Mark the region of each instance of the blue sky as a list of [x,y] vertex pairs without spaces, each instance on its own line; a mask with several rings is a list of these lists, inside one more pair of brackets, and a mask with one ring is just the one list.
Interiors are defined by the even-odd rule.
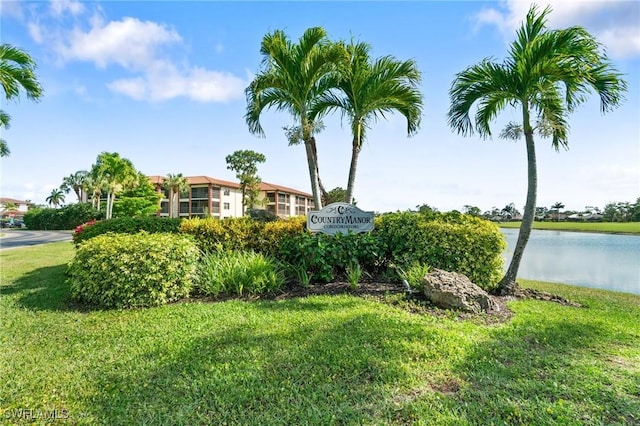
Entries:
[[[262,180],[311,192],[303,146],[288,146],[282,127],[293,123],[286,113],[268,112],[262,118],[266,139],[250,135],[244,120],[246,104],[244,90],[262,60],[258,49],[263,35],[280,28],[295,40],[310,26],[323,26],[332,40],[352,38],[371,43],[373,56],[393,55],[400,59],[415,59],[423,75],[424,113],[419,134],[407,139],[405,123],[398,114],[373,124],[361,153],[354,197],[362,209],[382,212],[408,209],[426,203],[442,210],[461,209],[466,203],[486,210],[513,202],[521,210],[526,196],[526,154],[523,142],[508,142],[496,137],[506,122],[520,118],[516,111],[505,111],[493,125],[493,140],[458,136],[447,127],[448,91],[455,74],[489,56],[501,61],[530,4],[526,2],[447,2],[425,1],[401,2],[238,2],[194,1],[17,2],[0,0],[1,40],[27,50],[38,63],[37,74],[46,92],[40,103],[23,100],[1,104],[12,117],[12,126],[1,135],[9,144],[12,156],[1,159],[1,196],[42,202],[66,175],[91,166],[101,151],[117,152],[131,160],[138,170],[149,175],[178,173],[234,180],[234,173],[226,169],[225,156],[241,148],[262,152],[268,160],[258,168]],[[610,59],[630,84],[624,105],[603,117],[595,96],[571,116],[570,151],[555,152],[546,139],[537,142],[539,172],[538,205],[548,207],[558,200],[576,211],[587,205],[603,206],[610,201],[634,201],[640,194],[640,1],[553,1],[550,27],[585,26],[606,46]],[[317,138],[320,173],[326,188],[346,187],[351,137],[337,114],[324,120],[326,128]],[[72,192],[66,202],[75,201]]]

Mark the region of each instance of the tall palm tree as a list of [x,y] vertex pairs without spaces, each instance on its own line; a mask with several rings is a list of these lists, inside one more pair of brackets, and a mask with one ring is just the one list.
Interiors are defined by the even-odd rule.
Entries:
[[56,208],[60,205],[65,201],[65,196],[63,191],[57,188],[52,190],[50,195],[45,199],[49,204]]
[[66,194],[73,190],[76,196],[77,196],[78,202],[82,202],[83,194],[83,187],[88,174],[88,172],[84,170],[80,170],[64,178],[63,177],[63,182],[59,189],[63,190]]
[[[22,90],[25,92],[28,99],[35,101],[39,100],[42,96],[43,90],[35,75],[36,63],[25,51],[8,44],[0,44],[0,82],[5,94],[6,101],[19,97]],[[10,116],[0,109],[0,127],[9,128]],[[8,156],[10,152],[6,141],[0,138],[0,157]]]
[[187,179],[180,173],[178,174],[168,174],[164,181],[164,189],[168,190],[169,194],[169,217],[179,217],[179,196],[182,192],[187,191],[189,187]]
[[384,117],[386,113],[398,112],[405,116],[407,124],[408,137],[416,133],[420,125],[422,108],[422,95],[418,88],[421,76],[414,60],[400,61],[392,56],[384,56],[373,61],[370,57],[370,46],[365,42],[347,44],[346,49],[347,63],[341,70],[337,85],[338,91],[333,90],[323,93],[311,112],[311,119],[315,121],[317,117],[333,110],[341,110],[343,118],[348,117],[353,137],[351,160],[347,188],[344,201],[352,203],[358,158],[370,124]]
[[130,160],[123,158],[117,153],[113,153],[103,152],[97,157],[96,164],[93,165],[91,173],[94,180],[102,184],[107,193],[107,201],[106,206],[105,219],[112,219],[113,207],[116,195],[124,189],[130,187],[135,183],[137,176],[137,172]]
[[506,273],[498,285],[498,294],[513,294],[517,289],[516,279],[521,259],[530,235],[534,217],[537,189],[537,170],[534,140],[534,130],[544,137],[552,136],[552,145],[557,151],[561,147],[568,148],[568,115],[579,105],[587,100],[587,95],[593,90],[600,96],[602,113],[617,107],[622,101],[627,85],[602,51],[601,46],[595,38],[581,27],[553,30],[546,29],[547,15],[552,11],[549,6],[540,14],[536,6],[532,6],[527,13],[526,19],[517,32],[517,38],[511,45],[509,56],[502,64],[487,59],[458,73],[450,89],[451,106],[448,112],[448,123],[454,130],[465,136],[473,135],[474,127],[469,113],[473,105],[478,105],[475,117],[475,129],[482,138],[491,137],[490,122],[506,107],[521,107],[522,123],[510,123],[500,136],[506,138],[518,138],[524,133],[528,162],[528,188],[523,218],[512,260]]
[[305,146],[314,204],[316,209],[322,208],[318,170],[316,142],[314,135],[321,126],[311,120],[309,114],[317,98],[333,87],[338,64],[344,57],[344,50],[328,41],[325,30],[319,27],[307,29],[297,43],[293,43],[282,30],[277,30],[264,36],[260,50],[263,57],[262,69],[246,89],[247,105],[245,119],[251,133],[264,137],[264,132],[260,123],[260,117],[263,110],[273,107],[277,110],[289,112],[298,123],[295,127],[300,130],[300,138]]

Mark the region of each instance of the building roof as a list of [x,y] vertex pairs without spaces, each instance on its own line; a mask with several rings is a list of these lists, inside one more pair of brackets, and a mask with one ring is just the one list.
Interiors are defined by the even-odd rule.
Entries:
[[31,204],[26,201],[14,199],[12,198],[0,197],[0,204],[12,203],[17,205],[22,204]]
[[312,199],[312,194],[306,193],[299,190],[278,185],[265,182],[261,182],[260,186],[260,190],[265,191],[274,191],[290,193],[291,194],[304,196]]
[[[239,183],[214,178],[207,176],[184,176],[189,185],[210,184],[234,188],[238,188],[240,187]],[[261,182],[259,187],[261,191],[273,191],[284,192],[296,195],[304,196],[309,198],[313,198],[311,194],[295,189],[287,187],[266,182]],[[158,185],[162,185],[165,179],[165,176],[153,175],[147,177],[152,184]]]

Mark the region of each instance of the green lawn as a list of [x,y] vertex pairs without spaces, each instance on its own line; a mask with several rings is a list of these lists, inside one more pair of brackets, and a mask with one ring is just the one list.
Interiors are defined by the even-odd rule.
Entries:
[[[592,223],[572,222],[534,222],[533,229],[571,231],[590,232],[611,233],[640,234],[640,222],[630,222],[626,223],[610,222],[596,222]],[[519,228],[521,223],[522,222],[503,222],[498,225],[503,228]]]
[[87,310],[70,302],[64,280],[65,263],[73,257],[72,243],[55,244],[1,252],[0,339],[0,419],[8,424],[26,422],[29,416],[44,424],[46,415],[64,417],[71,424],[153,424],[182,425],[213,424],[371,424],[480,425],[489,424],[584,425],[639,424],[640,420],[640,296],[528,281],[532,287],[557,293],[586,305],[582,308],[565,307],[550,302],[530,301],[509,302],[516,315],[509,323],[488,325],[482,320],[458,320],[454,314],[440,317],[411,313],[384,303],[348,296],[321,296],[283,301],[229,301],[221,303],[182,303],[158,308],[121,311]]

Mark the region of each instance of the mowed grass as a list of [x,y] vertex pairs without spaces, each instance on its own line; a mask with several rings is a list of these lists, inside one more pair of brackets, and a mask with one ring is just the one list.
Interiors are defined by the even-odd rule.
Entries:
[[[628,222],[624,223],[614,222],[596,222],[592,223],[584,222],[534,222],[533,229],[566,231],[587,232],[613,233],[636,234],[640,234],[640,222]],[[503,228],[520,228],[521,222],[503,222],[498,225]]]
[[8,424],[36,421],[44,424],[47,414],[72,424],[156,424],[179,425],[218,424],[268,425],[315,424],[377,424],[474,425],[494,424],[577,425],[639,424],[640,420],[640,296],[534,282],[525,284],[568,297],[586,306],[577,308],[533,300],[509,302],[516,315],[507,323],[491,325],[482,320],[460,320],[453,314],[436,317],[412,313],[377,301],[348,296],[327,296],[281,301],[229,301],[218,303],[180,303],[158,308],[121,311],[90,310],[72,303],[64,281],[65,265],[74,255],[71,243],[55,244],[1,252],[0,339],[0,419]]

